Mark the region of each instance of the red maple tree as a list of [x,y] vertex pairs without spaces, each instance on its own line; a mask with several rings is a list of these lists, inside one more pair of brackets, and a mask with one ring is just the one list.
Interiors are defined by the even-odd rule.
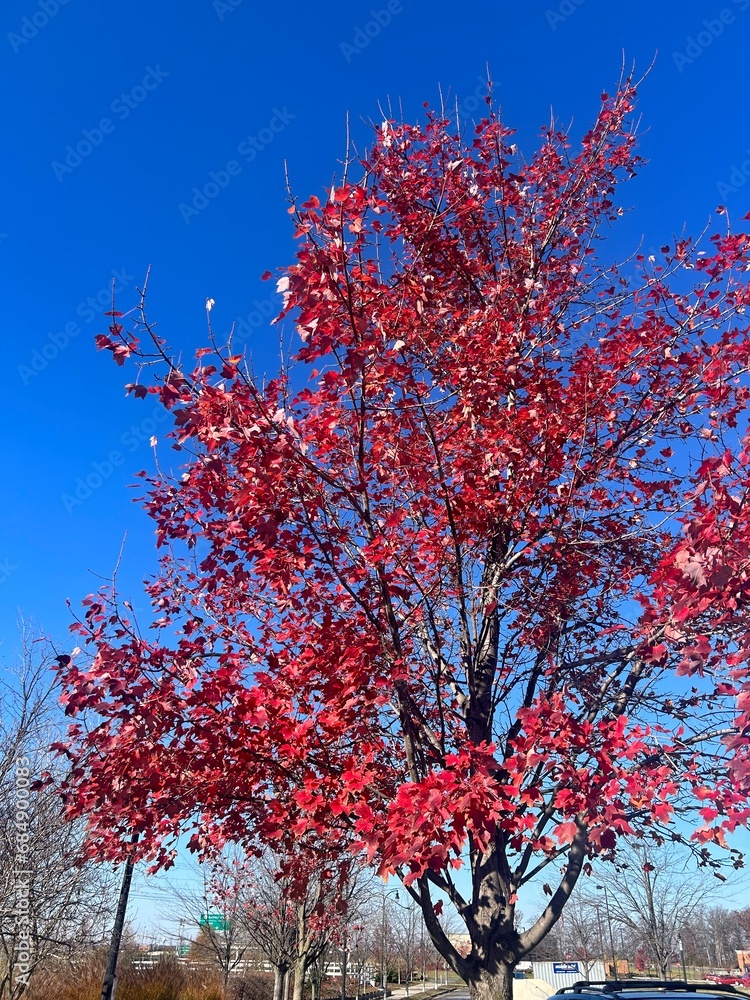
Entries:
[[[230,343],[200,351],[193,369],[179,362],[142,314],[128,332],[117,313],[99,345],[140,368],[133,394],[158,397],[174,418],[173,442],[185,459],[180,474],[148,476],[145,506],[156,525],[161,571],[145,585],[155,613],[146,629],[110,589],[89,597],[77,630],[93,656],[60,664],[68,713],[84,717],[70,731],[70,812],[89,815],[92,849],[116,858],[137,828],[141,856],[168,864],[176,836],[188,828],[195,849],[258,837],[275,848],[307,836],[330,852],[364,850],[383,872],[396,872],[420,904],[435,946],[480,1000],[509,997],[514,966],[550,930],[591,858],[612,856],[620,837],[669,833],[674,816],[698,815],[692,846],[700,858],[750,815],[748,619],[750,549],[748,404],[750,239],[728,228],[703,244],[682,237],[652,256],[611,263],[600,240],[620,214],[615,186],[640,166],[631,119],[636,88],[629,79],[603,100],[595,123],[577,147],[553,125],[543,131],[539,152],[524,163],[492,108],[467,139],[448,118],[428,113],[424,125],[383,122],[358,177],[290,209],[300,243],[297,259],[277,284],[301,340],[292,367],[262,385]],[[514,924],[518,890],[541,875],[549,904],[523,933]],[[453,948],[437,918],[436,889],[451,898],[473,944],[467,956]],[[471,886],[465,893],[453,870],[466,866]]]

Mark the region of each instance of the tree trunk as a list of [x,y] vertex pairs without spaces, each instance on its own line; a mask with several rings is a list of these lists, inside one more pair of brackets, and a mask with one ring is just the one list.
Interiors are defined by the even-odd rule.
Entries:
[[293,987],[292,1000],[303,1000],[303,995],[306,971],[307,971],[307,953],[298,956],[294,968],[294,983]]
[[[113,1000],[116,986],[116,972],[132,877],[135,862],[131,855],[126,862],[115,919],[101,993],[101,1000]],[[134,834],[130,842],[135,845],[138,839],[138,834]]]
[[232,962],[231,961],[231,945],[228,939],[227,941],[224,954],[223,975],[223,988],[226,996]]
[[285,983],[288,973],[287,967],[280,965],[274,965],[274,975],[273,1000],[285,1000],[285,993],[284,989]]
[[475,976],[472,976],[468,983],[471,1000],[512,1000],[513,994],[513,985],[514,967],[499,962],[493,971],[478,969]]

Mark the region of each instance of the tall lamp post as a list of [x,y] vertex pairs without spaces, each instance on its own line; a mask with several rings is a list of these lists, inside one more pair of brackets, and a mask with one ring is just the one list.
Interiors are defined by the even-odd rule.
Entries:
[[399,899],[398,890],[393,889],[383,892],[382,901],[382,929],[381,952],[381,984],[383,992],[383,1000],[387,1000],[387,967],[385,959],[386,937],[386,902],[389,896],[393,895],[396,901]]
[[353,968],[356,975],[356,986],[355,990],[356,1000],[359,1000],[363,981],[363,965],[360,959],[363,925],[359,924],[355,924],[352,928],[354,936],[348,955],[354,958],[354,963]]
[[598,885],[595,887],[604,891],[605,909],[607,922],[612,960],[613,978],[618,979],[618,972],[613,933],[608,898],[608,894],[606,886]]
[[425,956],[424,933],[424,919],[421,919],[420,924],[420,952],[421,962],[422,984],[422,993],[426,992],[426,971]]

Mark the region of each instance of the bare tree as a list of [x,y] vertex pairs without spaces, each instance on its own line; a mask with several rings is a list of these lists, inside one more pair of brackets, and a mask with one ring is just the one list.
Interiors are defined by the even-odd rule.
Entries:
[[737,951],[745,949],[748,941],[748,935],[743,925],[744,921],[750,913],[742,910],[729,910],[721,906],[699,907],[692,915],[682,932],[682,937],[686,953],[691,964],[716,969],[729,969],[737,966]]
[[312,878],[308,885],[308,892],[304,898],[295,900],[296,922],[296,940],[294,974],[293,1000],[302,1000],[305,980],[308,970],[327,947],[332,929],[331,914],[326,905],[332,902],[331,898],[326,899],[326,887],[323,875]]
[[616,961],[616,925],[627,928],[647,952],[662,978],[668,975],[673,953],[677,951],[682,929],[688,926],[694,913],[716,888],[712,872],[692,867],[692,854],[680,843],[659,843],[646,839],[632,842],[621,853],[621,862],[597,873],[597,885],[591,888],[581,897],[582,904],[596,911],[598,921],[602,921],[606,952]]
[[297,921],[291,890],[287,880],[279,876],[277,861],[269,851],[254,860],[251,878],[244,887],[244,902],[240,918],[250,938],[272,966],[274,973],[273,1000],[283,1000],[287,996],[290,972],[295,963],[296,953]]
[[207,960],[219,968],[225,991],[231,975],[244,967],[246,955],[251,945],[244,922],[246,869],[244,856],[236,851],[227,851],[222,856],[200,866],[198,886],[194,890],[187,889],[171,890],[191,921],[201,930],[190,949],[190,955],[200,960]]
[[559,923],[557,942],[558,953],[553,957],[566,958],[570,955],[582,965],[584,978],[589,978],[594,963],[602,960],[606,952],[605,939],[601,914],[584,900],[573,897]]
[[407,996],[408,996],[412,980],[418,965],[420,938],[420,929],[423,925],[421,912],[413,903],[405,907],[397,904],[397,908],[392,912],[391,925],[393,932],[395,952],[400,968],[403,968]]
[[[349,976],[354,978],[354,993],[356,1000],[360,998],[364,986],[370,984],[374,969],[373,961],[379,946],[379,921],[375,918],[371,906],[364,904],[349,914],[343,937],[342,956],[342,969],[347,969]],[[347,996],[347,978],[342,976],[342,1000]]]
[[[17,665],[5,671],[0,686],[0,1000],[16,1000],[21,997],[33,975],[52,962],[69,960],[78,950],[102,939],[110,914],[109,889],[113,873],[86,862],[83,855],[84,831],[82,823],[65,820],[56,784],[58,765],[51,761],[47,748],[59,734],[62,716],[52,692],[51,654],[45,644],[32,640],[29,628],[23,627]],[[36,783],[44,772],[50,774],[47,784],[38,788]]]
[[375,920],[373,914],[373,908],[376,895],[376,880],[372,872],[365,868],[356,872],[350,881],[345,896],[341,902],[342,919],[336,931],[336,940],[339,946],[339,951],[341,970],[341,1000],[346,1000],[349,974],[353,974],[355,996],[359,998],[366,973],[372,954],[375,949]]
[[288,993],[289,976],[293,973],[293,1000],[302,1000],[305,981],[309,974],[313,987],[313,997],[319,992],[327,955],[334,944],[342,950],[342,971],[346,963],[348,943],[347,928],[352,919],[361,913],[363,900],[367,897],[366,878],[361,868],[350,869],[345,879],[336,876],[326,866],[316,867],[301,855],[294,863],[294,879],[289,878],[279,858],[267,850],[259,857],[250,859],[243,894],[242,920],[251,940],[255,941],[274,968],[274,1000],[282,1000]]

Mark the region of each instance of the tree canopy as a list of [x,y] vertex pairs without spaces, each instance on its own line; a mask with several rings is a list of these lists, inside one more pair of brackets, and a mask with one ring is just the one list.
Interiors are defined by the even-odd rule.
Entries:
[[[657,254],[612,262],[602,241],[622,213],[615,187],[641,167],[633,122],[635,83],[628,79],[602,101],[595,123],[577,145],[553,123],[543,130],[538,152],[525,161],[493,107],[467,136],[447,114],[427,112],[424,124],[385,121],[375,129],[372,147],[326,194],[290,207],[300,250],[276,284],[284,302],[277,323],[293,324],[300,341],[290,364],[264,382],[232,344],[211,343],[187,366],[150,324],[143,299],[132,330],[117,312],[97,344],[139,372],[128,388],[137,397],[157,397],[174,418],[173,442],[184,462],[177,473],[145,474],[145,508],[155,524],[161,569],[145,583],[154,618],[139,623],[113,588],[90,596],[75,632],[90,657],[61,658],[60,678],[68,711],[94,723],[74,723],[65,751],[72,761],[69,810],[89,817],[92,849],[118,857],[137,828],[142,856],[168,864],[176,837],[187,828],[194,849],[259,838],[281,853],[292,839],[330,857],[365,851],[383,873],[397,872],[421,906],[436,947],[479,996],[508,996],[510,970],[553,925],[588,862],[616,851],[618,839],[649,831],[669,836],[675,817],[698,815],[692,843],[700,858],[748,818],[748,468],[749,236],[728,226],[709,239],[677,238]],[[522,934],[513,923],[518,889],[543,873],[550,904]],[[433,890],[445,892],[468,927],[473,949],[460,956],[440,927]],[[452,872],[467,863],[472,887],[464,894]]]

